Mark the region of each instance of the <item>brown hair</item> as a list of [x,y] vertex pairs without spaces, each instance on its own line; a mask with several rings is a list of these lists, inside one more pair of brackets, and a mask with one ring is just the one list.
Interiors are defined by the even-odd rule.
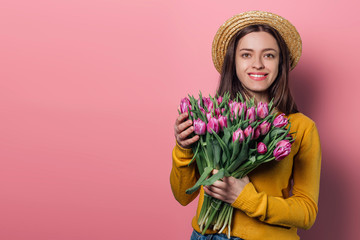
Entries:
[[279,33],[271,27],[267,25],[262,25],[251,25],[241,30],[230,40],[223,63],[219,86],[217,92],[221,96],[226,92],[230,93],[233,100],[235,98],[237,93],[240,92],[245,97],[250,97],[250,95],[246,89],[242,85],[236,74],[235,62],[236,48],[240,39],[251,32],[266,32],[272,35],[276,40],[280,49],[280,54],[278,76],[268,90],[269,99],[273,99],[275,107],[280,111],[286,114],[294,113],[298,112],[296,104],[291,94],[289,86],[290,57],[288,48],[285,42]]

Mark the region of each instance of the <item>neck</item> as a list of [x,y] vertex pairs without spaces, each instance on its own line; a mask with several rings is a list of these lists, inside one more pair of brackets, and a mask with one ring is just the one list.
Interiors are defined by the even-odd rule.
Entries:
[[257,92],[259,93],[254,92],[256,93],[252,93],[251,97],[254,97],[255,98],[255,102],[257,103],[259,102],[268,103],[270,102],[268,94],[263,92]]

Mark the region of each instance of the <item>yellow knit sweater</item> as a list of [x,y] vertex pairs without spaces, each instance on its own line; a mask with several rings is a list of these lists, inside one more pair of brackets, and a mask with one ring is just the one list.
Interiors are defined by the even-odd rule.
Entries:
[[[231,232],[231,236],[238,237],[248,240],[264,240],[268,239],[283,240],[299,239],[297,228],[309,229],[314,223],[318,210],[317,206],[319,189],[321,156],[320,142],[318,132],[315,124],[311,119],[300,113],[289,114],[291,125],[290,132],[295,132],[296,139],[292,146],[291,153],[285,158],[280,161],[271,161],[260,166],[248,175],[250,180],[232,205],[234,209]],[[185,190],[193,186],[199,177],[195,162],[188,166],[193,154],[191,149],[183,149],[177,143],[173,150],[173,165],[170,177],[170,181],[173,193],[177,201],[185,206],[195,199],[200,192],[199,201],[197,211],[192,221],[192,225],[195,230],[200,232],[197,222],[204,196],[204,192],[202,188],[190,195],[186,194]],[[214,233],[211,229],[206,233]]]

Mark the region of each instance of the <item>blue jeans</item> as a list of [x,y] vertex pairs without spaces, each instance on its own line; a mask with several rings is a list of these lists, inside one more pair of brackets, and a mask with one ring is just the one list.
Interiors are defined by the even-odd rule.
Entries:
[[[208,234],[202,235],[196,231],[194,230],[191,236],[190,240],[229,240],[225,234]],[[240,238],[234,237],[230,237],[230,240],[245,240]]]

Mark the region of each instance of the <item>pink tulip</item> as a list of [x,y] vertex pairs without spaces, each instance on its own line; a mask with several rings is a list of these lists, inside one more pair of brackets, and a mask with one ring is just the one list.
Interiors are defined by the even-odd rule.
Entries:
[[288,140],[281,140],[283,141],[279,141],[276,145],[276,147],[273,153],[275,160],[279,161],[281,160],[290,154],[291,150],[291,142],[290,144]]
[[261,134],[261,135],[265,135],[269,132],[271,125],[269,122],[265,121],[263,122],[259,125],[259,126]]
[[220,110],[221,109],[217,108],[215,110],[215,114],[218,118],[219,117],[221,113],[220,114]]
[[288,124],[288,122],[287,118],[284,117],[285,114],[283,113],[279,115],[274,119],[273,125],[278,128],[280,128]]
[[213,110],[213,103],[210,98],[208,98],[204,97],[203,100],[204,104],[209,112]]
[[246,103],[244,103],[240,102],[239,105],[240,105],[239,112],[238,111],[239,117],[244,110],[244,113],[246,113],[247,108]]
[[219,124],[217,119],[215,118],[211,118],[208,122],[207,127],[207,131],[212,134],[212,130],[216,133],[220,132],[219,131]]
[[233,139],[232,139],[234,143],[238,138],[240,143],[243,141],[244,141],[244,133],[240,128],[236,130],[233,134]]
[[268,117],[269,112],[268,108],[268,104],[266,103],[259,102],[257,106],[257,116],[262,119],[266,117],[267,115]]
[[291,148],[291,142],[290,144],[289,140],[283,140],[279,141],[276,145],[276,147],[282,147]]
[[220,115],[218,119],[218,122],[220,126],[221,130],[222,130],[227,127],[227,117],[225,116]]
[[202,108],[203,102],[203,100],[199,99],[198,99],[197,103],[200,110],[201,111],[205,114],[205,111],[203,107]]
[[191,111],[191,104],[188,98],[183,98],[180,103],[180,112],[183,113],[188,111],[188,106]]
[[258,127],[260,126],[256,127],[254,131],[254,135],[253,139],[255,139],[259,138],[259,137],[261,133],[260,127]]
[[200,135],[205,135],[206,131],[206,123],[200,119],[196,119],[195,121],[194,119],[193,127],[194,125],[194,130],[195,134]]
[[212,117],[212,116],[211,112],[207,112],[209,113],[206,113],[206,116],[208,121],[209,123],[209,121]]
[[230,106],[230,110],[232,115],[235,116],[235,120],[237,116],[239,111],[240,106],[239,103],[235,102],[231,102],[233,103],[229,104]]
[[240,116],[242,111],[247,111],[245,110],[246,108],[246,104],[239,102],[240,103],[236,102],[232,102],[231,106],[230,107],[231,113],[235,118],[236,120],[238,115],[239,116]]
[[219,106],[222,102],[223,98],[222,96],[221,96],[219,98],[218,96],[217,102]]
[[265,154],[267,152],[267,148],[265,144],[261,142],[259,142],[257,146],[257,150],[259,154]]
[[244,133],[245,137],[246,137],[250,136],[251,133],[251,139],[253,139],[254,135],[254,129],[249,125],[246,129],[245,127]]
[[255,107],[251,107],[251,108],[247,110],[246,114],[246,118],[249,119],[249,123],[251,123],[255,121],[256,117],[255,111]]

